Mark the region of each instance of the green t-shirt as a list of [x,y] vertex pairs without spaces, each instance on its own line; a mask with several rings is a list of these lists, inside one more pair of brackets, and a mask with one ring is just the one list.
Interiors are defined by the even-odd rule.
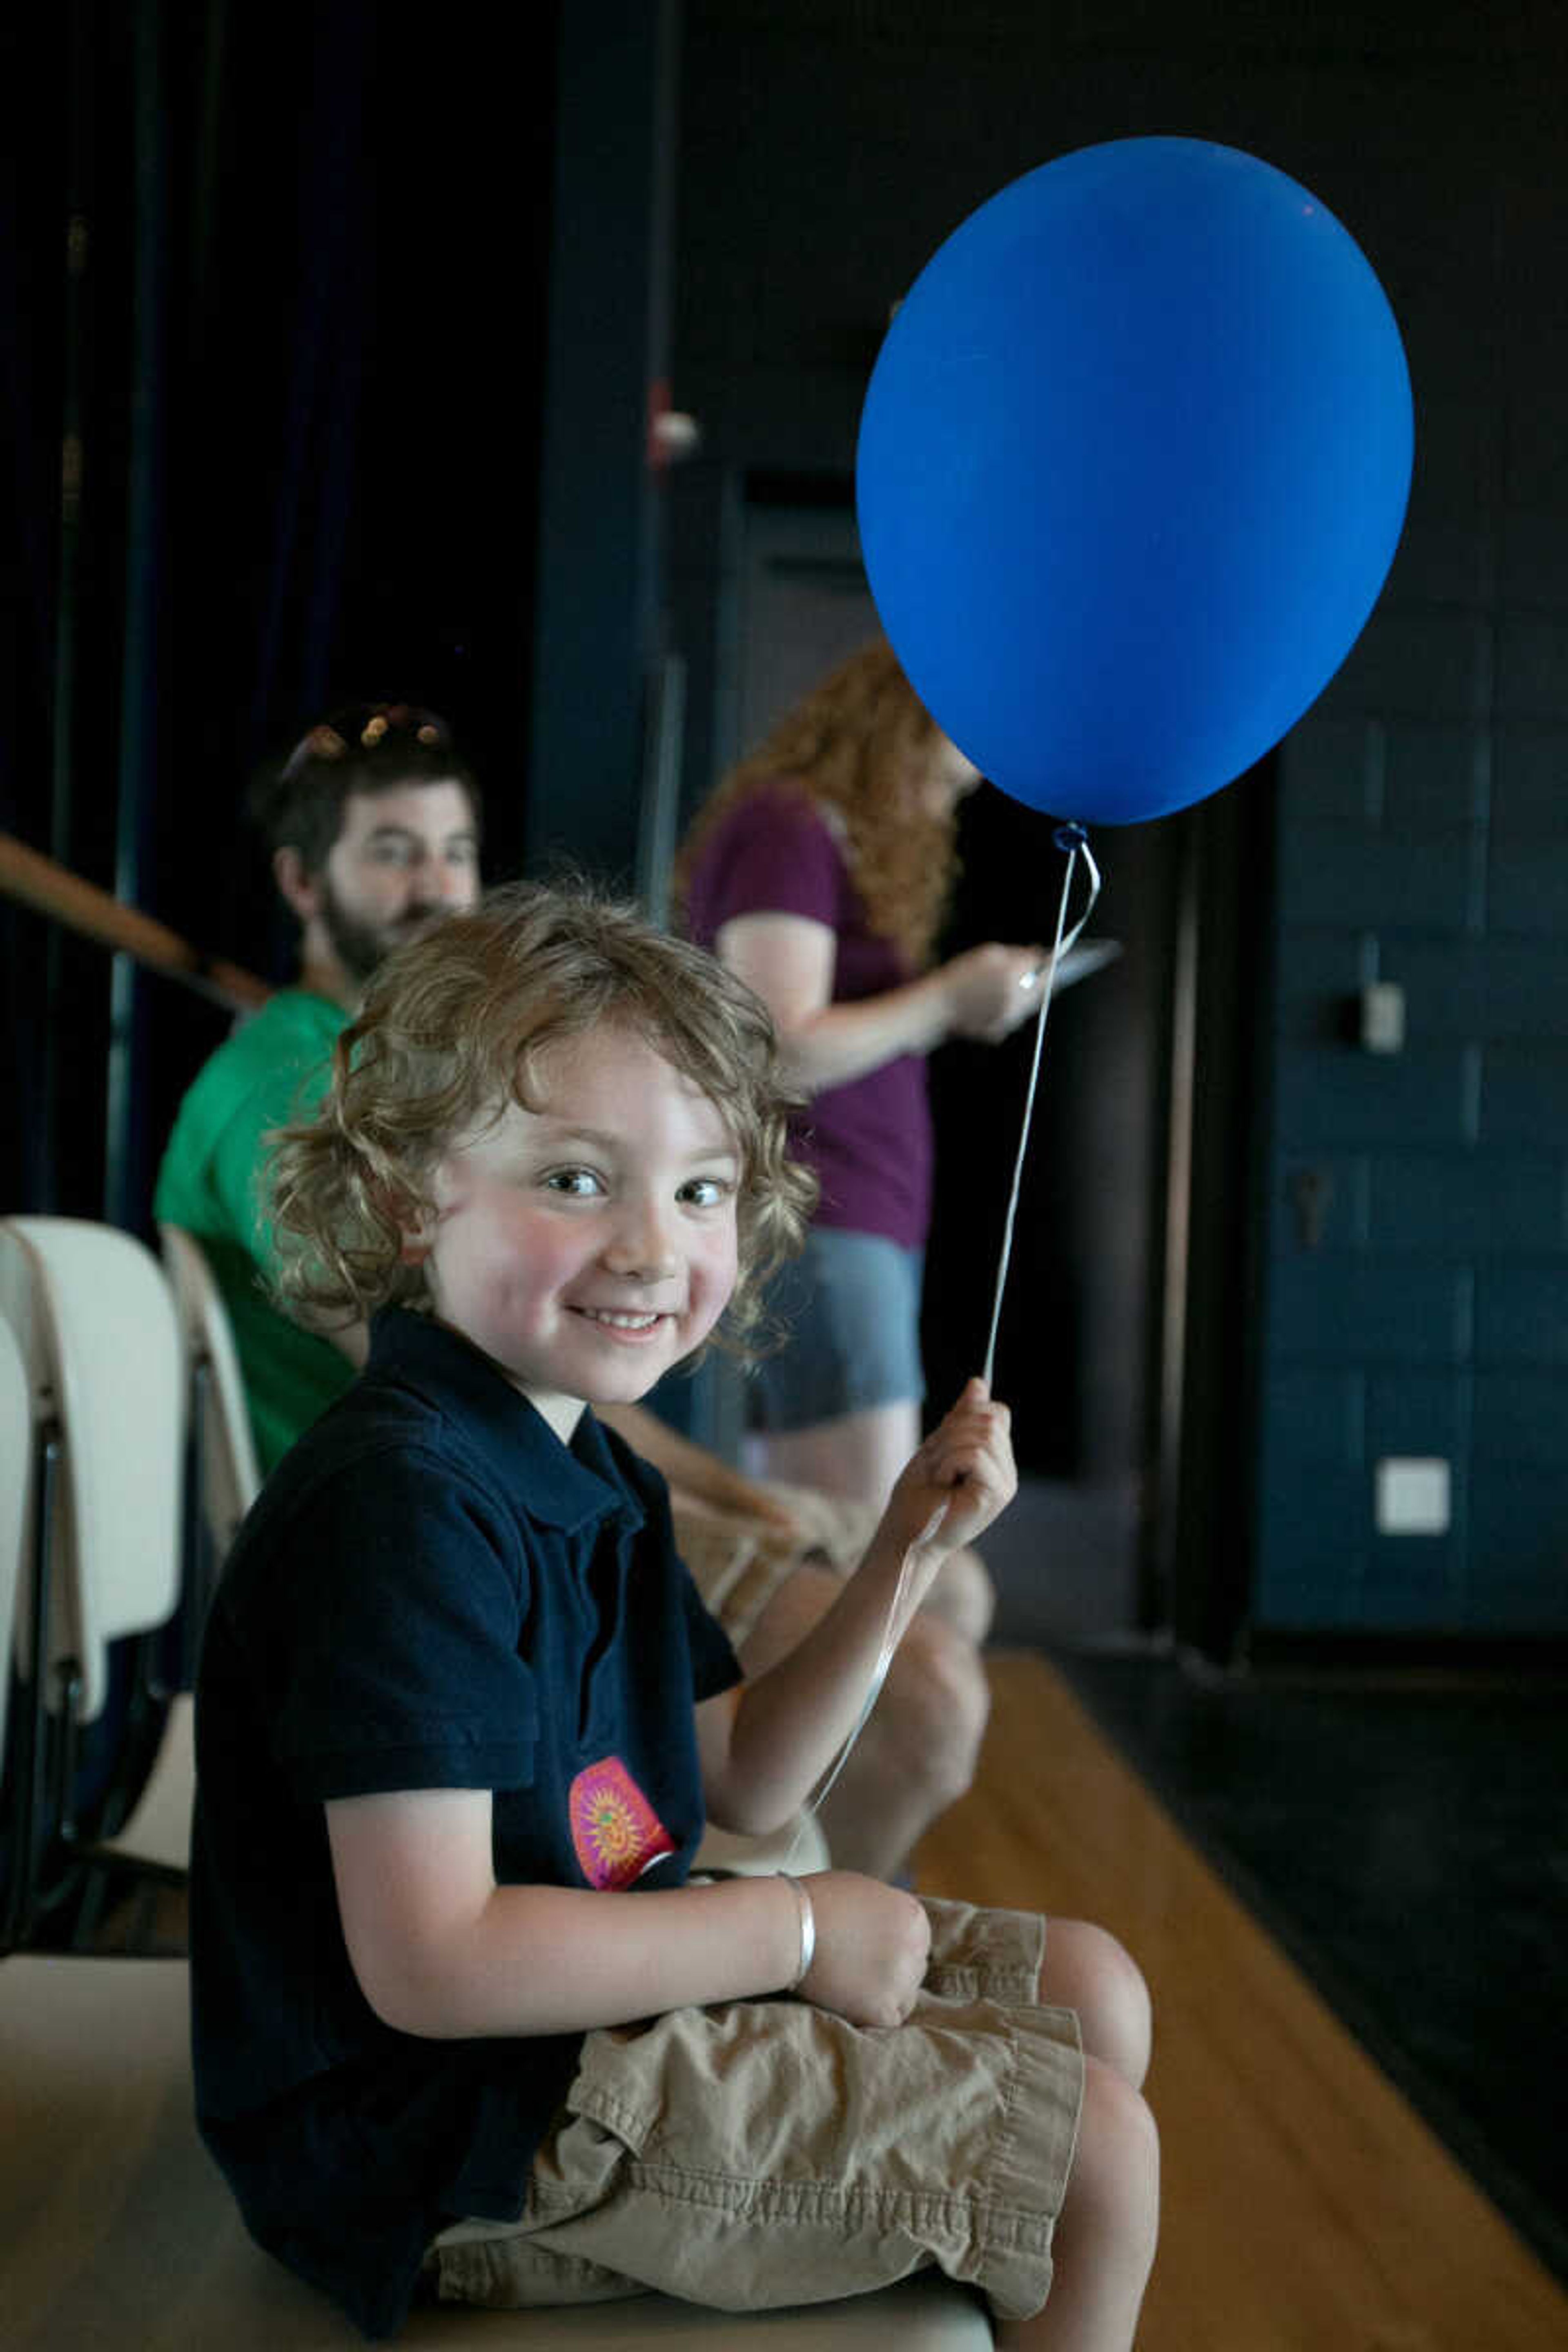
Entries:
[[205,1248],[231,1318],[260,1466],[264,1475],[353,1378],[350,1361],[331,1341],[295,1325],[267,1300],[263,1280],[270,1246],[259,1191],[269,1133],[309,1109],[324,1087],[331,1049],[349,1016],[340,1005],[297,988],[276,993],[210,1056],[184,1097],[161,1166],[154,1195],[154,1217],[192,1233]]

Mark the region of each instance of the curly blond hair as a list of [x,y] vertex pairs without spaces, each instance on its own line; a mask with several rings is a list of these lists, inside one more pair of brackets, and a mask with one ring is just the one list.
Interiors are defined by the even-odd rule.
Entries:
[[694,857],[715,828],[739,802],[761,787],[784,782],[839,814],[846,838],[847,863],[872,931],[900,946],[916,971],[927,964],[957,871],[955,814],[935,814],[921,808],[909,782],[944,740],[885,640],[878,637],[840,665],[777,722],[763,742],[731,769],[698,814],[677,863],[677,891],[683,901]]
[[287,1310],[320,1328],[360,1320],[389,1302],[428,1311],[425,1270],[405,1250],[406,1236],[436,1213],[432,1180],[445,1152],[513,1101],[529,1109],[533,1066],[545,1049],[610,1023],[636,1032],[715,1105],[732,1134],[741,1164],[737,1204],[739,1281],[717,1337],[745,1352],[759,1323],[761,1290],[776,1265],[799,1248],[816,1196],[816,1179],[786,1156],[786,1117],[795,1099],[780,1077],[773,1023],[763,1003],[704,951],[657,929],[634,908],[581,887],[561,887],[508,885],[387,957],[373,977],[359,1015],[336,1042],[330,1087],[313,1115],[276,1136],[269,1167],[276,1292]]

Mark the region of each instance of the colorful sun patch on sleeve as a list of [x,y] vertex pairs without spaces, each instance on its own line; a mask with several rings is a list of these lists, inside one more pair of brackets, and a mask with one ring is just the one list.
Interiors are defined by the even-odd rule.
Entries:
[[575,1852],[588,1883],[597,1889],[621,1889],[634,1883],[653,1863],[676,1851],[676,1845],[620,1759],[612,1755],[584,1769],[574,1780],[569,1796],[570,1822]]

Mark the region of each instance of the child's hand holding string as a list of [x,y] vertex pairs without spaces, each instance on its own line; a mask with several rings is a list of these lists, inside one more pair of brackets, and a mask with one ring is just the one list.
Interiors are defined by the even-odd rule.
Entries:
[[1010,1438],[1010,1411],[1005,1404],[993,1401],[984,1381],[977,1376],[968,1381],[953,1407],[918,1448],[895,1485],[881,1528],[901,1552],[913,1551],[921,1590],[951,1553],[976,1538],[1013,1499],[1018,1485]]
[[[918,1449],[896,1483],[871,1550],[897,1570],[897,1584],[868,1702],[873,1703],[889,1655],[935,1574],[950,1553],[980,1534],[1010,1501],[1017,1489],[1007,1406],[993,1402],[984,1381],[973,1377],[944,1419]],[[896,2025],[909,2015],[922,1979],[930,1936],[925,1915],[910,1896],[872,1879],[830,1871],[808,1881],[818,1920],[816,1958],[799,1986],[801,1996],[868,2026]]]
[[[730,1828],[773,1827],[806,1797],[816,1808],[830,1791],[871,1712],[897,1644],[946,1559],[989,1527],[1017,1490],[1008,1408],[993,1401],[984,1380],[974,1377],[901,1472],[870,1545],[832,1606],[801,1642],[740,1691],[703,1703],[698,1723],[710,1818]],[[802,1994],[861,2023],[896,2022],[909,2012],[923,1969],[922,1915],[908,1895],[852,1873],[830,1872],[809,1882],[824,1903],[816,1961],[799,1982]]]

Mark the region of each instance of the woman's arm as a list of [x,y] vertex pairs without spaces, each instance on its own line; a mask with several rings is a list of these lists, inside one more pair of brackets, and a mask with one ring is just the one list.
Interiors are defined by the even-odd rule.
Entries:
[[1045,961],[1041,950],[989,943],[973,949],[910,982],[870,998],[836,1003],[832,999],[837,945],[832,928],[807,916],[757,911],[734,918],[721,928],[714,941],[719,958],[765,1001],[779,1029],[786,1071],[811,1094],[865,1075],[900,1054],[926,1054],[952,1035],[998,1040],[1028,1016],[1038,1002],[1036,989],[1019,984]]

